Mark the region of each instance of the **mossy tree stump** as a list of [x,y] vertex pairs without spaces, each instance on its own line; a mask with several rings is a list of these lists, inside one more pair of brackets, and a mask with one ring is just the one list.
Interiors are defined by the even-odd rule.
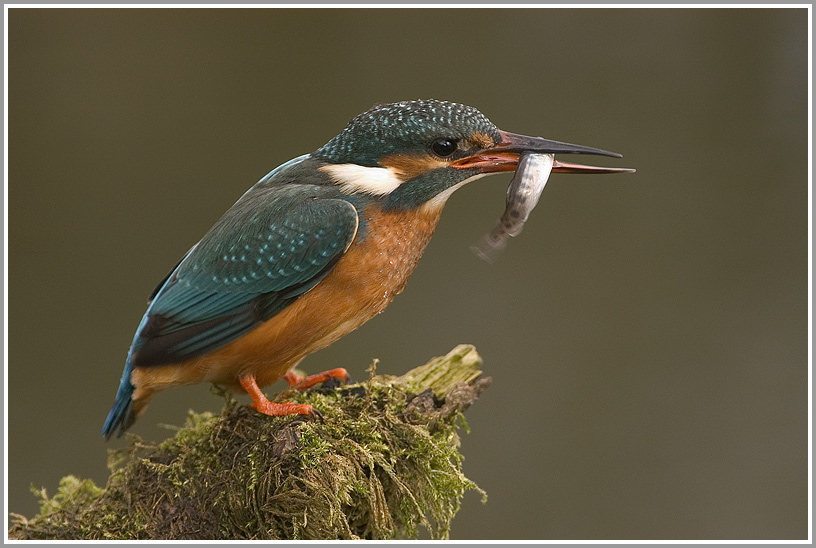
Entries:
[[481,359],[473,347],[462,344],[445,356],[398,377],[374,375],[364,383],[280,394],[277,399],[313,404],[325,417],[319,422],[296,417],[266,417],[228,397],[221,415],[193,413],[172,439],[153,445],[132,435],[128,449],[109,452],[111,474],[104,489],[69,475],[62,480],[57,494],[50,499],[42,489],[39,515],[31,519],[14,514],[8,537],[18,539],[383,539],[416,537],[420,525],[434,538],[446,538],[464,492],[470,488],[484,493],[462,474],[456,427],[466,425],[462,413],[491,382],[480,374]]

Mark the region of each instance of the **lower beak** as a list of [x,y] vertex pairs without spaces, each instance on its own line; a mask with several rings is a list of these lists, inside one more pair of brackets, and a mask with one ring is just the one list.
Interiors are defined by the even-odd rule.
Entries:
[[[503,141],[494,146],[467,157],[452,162],[451,167],[463,169],[476,168],[483,173],[491,173],[509,171],[513,171],[517,168],[520,154],[525,153],[554,154],[589,154],[621,158],[620,154],[589,147],[549,140],[537,137],[532,137],[499,131]],[[615,168],[588,166],[554,161],[552,171],[560,173],[632,173],[635,169],[623,168]]]

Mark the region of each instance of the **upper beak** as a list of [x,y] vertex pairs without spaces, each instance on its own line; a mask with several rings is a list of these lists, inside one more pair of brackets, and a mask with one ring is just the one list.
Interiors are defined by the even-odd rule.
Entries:
[[[489,173],[515,170],[521,153],[560,154],[568,153],[600,155],[621,158],[620,154],[606,151],[595,148],[549,140],[538,137],[532,137],[500,131],[502,141],[494,146],[480,151],[475,154],[452,162],[450,166],[458,168],[477,168],[483,173]],[[635,169],[598,167],[564,163],[558,161],[554,161],[552,172],[571,173],[610,173],[633,172]]]

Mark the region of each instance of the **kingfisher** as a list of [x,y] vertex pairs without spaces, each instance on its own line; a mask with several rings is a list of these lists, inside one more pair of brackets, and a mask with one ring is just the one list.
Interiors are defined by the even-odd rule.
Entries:
[[[501,131],[474,107],[439,100],[419,100],[377,105],[356,117],[323,147],[278,166],[249,189],[183,257],[150,294],[147,309],[134,335],[114,403],[101,432],[106,440],[117,430],[120,437],[138,418],[158,391],[177,386],[211,381],[251,397],[254,410],[267,415],[321,415],[312,405],[270,402],[260,389],[283,379],[293,388],[303,389],[333,378],[348,382],[348,372],[341,368],[303,378],[291,370],[306,356],[328,346],[381,312],[403,288],[434,232],[447,199],[460,187],[485,175],[516,170],[521,153],[622,155],[598,149]],[[554,162],[552,173],[608,173],[625,170]]]

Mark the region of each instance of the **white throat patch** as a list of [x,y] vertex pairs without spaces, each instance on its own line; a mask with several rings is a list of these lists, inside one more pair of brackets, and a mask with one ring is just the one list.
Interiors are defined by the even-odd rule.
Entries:
[[450,196],[458,189],[466,184],[488,175],[491,173],[479,173],[463,181],[454,185],[433,197],[422,206],[425,211],[432,212],[438,211],[443,207]]
[[347,194],[364,193],[379,196],[385,196],[400,186],[402,181],[392,169],[379,167],[367,167],[354,164],[330,164],[318,168],[329,174],[333,181],[340,186],[342,192]]

